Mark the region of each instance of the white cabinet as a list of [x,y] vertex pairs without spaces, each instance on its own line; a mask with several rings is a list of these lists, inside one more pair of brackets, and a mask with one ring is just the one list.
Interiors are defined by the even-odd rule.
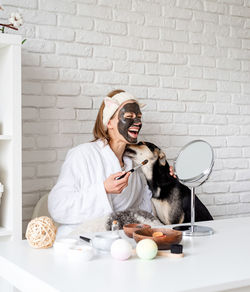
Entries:
[[21,239],[22,233],[22,192],[21,149],[21,129],[22,125],[21,118],[21,37],[17,35],[0,34],[0,181],[4,186],[4,192],[1,200],[0,211],[0,241],[9,240]]

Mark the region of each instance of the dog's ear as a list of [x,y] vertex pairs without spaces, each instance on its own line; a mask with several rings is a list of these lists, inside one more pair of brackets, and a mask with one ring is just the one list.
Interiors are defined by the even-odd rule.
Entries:
[[165,154],[161,149],[159,152],[159,161],[162,166],[165,166],[166,164],[166,158]]

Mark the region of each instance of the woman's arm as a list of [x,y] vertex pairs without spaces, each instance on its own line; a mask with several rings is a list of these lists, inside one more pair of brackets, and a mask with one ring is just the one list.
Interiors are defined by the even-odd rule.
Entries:
[[89,173],[89,167],[85,158],[79,150],[75,149],[71,149],[67,154],[65,161],[62,166],[58,181],[51,191],[48,198],[48,209],[51,216],[56,222],[63,224],[78,224],[87,219],[90,219],[96,216],[100,216],[106,213],[112,212],[112,211],[104,186],[102,177],[92,178],[95,182],[94,184],[87,181],[90,175],[97,176],[95,173]]

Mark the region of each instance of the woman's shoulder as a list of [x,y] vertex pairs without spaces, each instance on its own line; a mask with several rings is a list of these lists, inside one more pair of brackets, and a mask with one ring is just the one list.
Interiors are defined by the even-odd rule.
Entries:
[[84,156],[87,156],[92,153],[98,151],[100,151],[101,147],[103,147],[104,143],[100,140],[97,140],[97,141],[80,144],[72,148],[68,151],[68,155],[75,155],[80,154]]

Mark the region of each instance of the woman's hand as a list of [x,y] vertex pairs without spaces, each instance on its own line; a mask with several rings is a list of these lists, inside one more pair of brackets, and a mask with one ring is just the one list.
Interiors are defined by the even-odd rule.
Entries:
[[104,187],[106,191],[107,194],[120,194],[123,190],[123,189],[127,187],[128,183],[128,179],[131,173],[132,172],[128,172],[123,179],[116,180],[116,177],[118,177],[124,174],[126,172],[122,171],[124,172],[120,172],[110,175],[104,182]]
[[176,178],[176,174],[175,176],[173,166],[171,166],[169,167],[170,173],[170,175],[174,177],[175,178]]

